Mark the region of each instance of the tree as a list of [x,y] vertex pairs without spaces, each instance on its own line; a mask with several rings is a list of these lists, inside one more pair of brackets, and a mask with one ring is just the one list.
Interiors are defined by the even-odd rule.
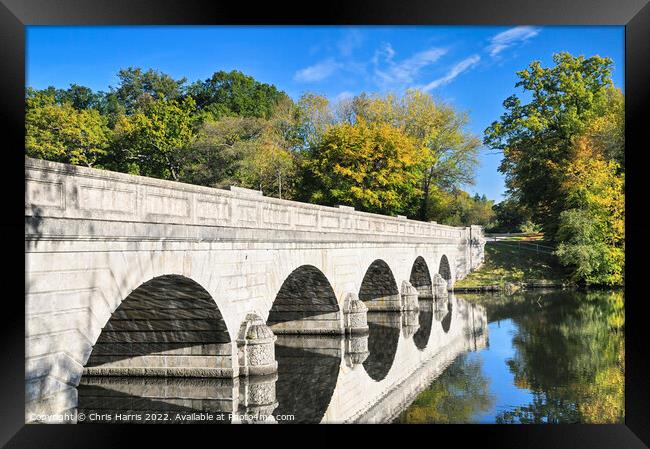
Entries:
[[25,129],[26,133],[25,148],[26,156],[85,166],[92,167],[106,154],[110,137],[110,131],[107,126],[107,120],[95,109],[77,109],[69,102],[57,104],[54,96],[46,92],[36,92],[32,90],[28,94],[26,105]]
[[560,213],[566,208],[560,186],[563,179],[563,171],[570,156],[573,137],[583,134],[589,124],[609,113],[618,96],[611,80],[612,60],[596,56],[587,58],[563,52],[553,55],[555,66],[544,69],[539,61],[532,62],[528,69],[517,72],[519,80],[515,85],[530,93],[531,101],[525,104],[515,94],[503,102],[506,112],[485,131],[484,143],[495,149],[503,151],[503,159],[499,170],[506,175],[506,185],[510,194],[532,213],[533,221],[541,224],[547,236],[554,239]]
[[576,140],[573,157],[568,167],[562,186],[568,208],[560,214],[559,225],[557,236],[560,243],[557,250],[557,254],[561,262],[572,269],[572,277],[576,281],[588,284],[619,285],[623,284],[625,231],[624,226],[624,175],[619,173],[619,167],[616,162],[606,160],[593,143],[593,136],[584,136]]
[[439,223],[455,226],[464,226],[475,225],[490,226],[494,220],[493,201],[477,194],[472,197],[465,191],[458,189],[453,189],[450,193],[443,190],[434,193],[430,196],[437,199],[432,204],[431,211],[437,218]]
[[209,78],[203,81],[198,81],[190,85],[187,90],[187,95],[195,100],[201,121],[218,119],[228,115],[269,119],[272,114],[277,103],[289,98],[284,92],[278,90],[275,86],[257,81],[252,77],[235,70],[230,72],[220,71],[216,72]]
[[186,78],[175,80],[170,76],[161,72],[151,69],[143,72],[141,68],[130,67],[125,69],[121,69],[117,75],[120,81],[117,87],[111,89],[119,103],[123,106],[126,113],[130,114],[134,113],[137,109],[154,100],[163,100],[170,101],[179,99],[183,93],[184,86]]
[[289,105],[285,105],[269,120],[258,118],[225,116],[218,120],[204,123],[190,149],[185,154],[182,179],[191,183],[223,188],[232,185],[263,190],[265,194],[286,198],[292,198],[295,192],[296,157],[291,150],[293,143],[293,109]]
[[416,145],[424,150],[423,167],[420,182],[422,194],[419,198],[418,218],[425,221],[435,218],[439,220],[439,216],[432,214],[432,203],[440,203],[441,199],[433,196],[444,191],[450,192],[464,185],[472,184],[477,160],[478,149],[480,142],[478,138],[465,130],[469,120],[467,115],[442,102],[435,102],[430,95],[418,90],[410,89],[401,97],[391,94],[384,96],[368,96],[364,94],[354,98],[351,105],[355,117],[361,117],[369,123],[387,123],[399,128],[407,135],[416,140]]
[[296,123],[298,136],[302,145],[300,150],[306,150],[319,145],[324,134],[328,127],[336,123],[334,115],[330,108],[329,100],[326,97],[312,93],[305,93],[300,98],[297,104],[297,119]]
[[359,117],[354,125],[344,123],[330,126],[324,134],[320,145],[312,149],[304,163],[304,167],[307,171],[307,179],[311,182],[309,200],[318,203],[330,205],[341,204],[353,206],[361,210],[391,215],[402,213],[407,213],[405,209],[412,199],[421,193],[418,184],[422,152],[414,139],[404,134],[400,129],[385,123],[370,124]]
[[193,137],[192,122],[191,115],[194,109],[193,99],[189,98],[181,102],[163,99],[153,100],[145,104],[133,114],[120,117],[116,125],[116,140],[114,147],[115,163],[124,170],[132,173],[166,179],[179,180],[182,160],[185,152]]
[[494,224],[490,231],[495,232],[523,232],[522,228],[526,223],[531,221],[531,215],[529,211],[513,198],[509,197],[498,203],[493,206],[494,215]]
[[186,152],[183,161],[183,180],[188,183],[222,188],[232,185],[238,185],[237,174],[240,162],[244,155],[255,148],[256,141],[262,134],[264,130],[264,123],[261,119],[240,117],[224,117],[219,120],[206,122],[201,126],[195,139],[191,145],[190,151]]

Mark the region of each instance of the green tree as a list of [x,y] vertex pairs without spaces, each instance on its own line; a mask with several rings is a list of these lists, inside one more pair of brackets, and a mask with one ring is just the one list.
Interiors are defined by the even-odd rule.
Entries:
[[522,228],[526,223],[531,221],[531,215],[529,211],[517,201],[511,197],[509,197],[498,203],[493,205],[494,217],[494,223],[490,230],[493,232],[524,232]]
[[166,179],[179,180],[184,154],[192,140],[194,135],[191,116],[194,109],[194,101],[189,97],[181,102],[163,99],[153,100],[145,104],[133,114],[120,117],[116,125],[116,139],[113,146],[114,163],[118,169],[136,174]]
[[279,101],[288,99],[287,95],[272,85],[260,82],[242,72],[234,70],[230,72],[220,71],[216,72],[209,78],[203,81],[198,81],[190,85],[187,90],[187,95],[195,100],[201,121],[218,119],[224,116],[231,115],[269,119]]
[[148,103],[155,100],[165,100],[170,101],[179,99],[183,93],[186,78],[175,80],[170,76],[161,72],[151,69],[144,71],[140,68],[129,67],[118,71],[119,83],[117,87],[111,89],[114,94],[117,101],[124,109],[127,114],[131,114]]
[[224,117],[219,120],[206,122],[200,128],[195,139],[191,145],[190,150],[184,154],[182,179],[186,182],[213,187],[223,188],[232,185],[239,185],[237,174],[239,165],[245,154],[254,151],[257,141],[263,133],[265,124],[262,119],[241,117]]
[[67,163],[92,167],[107,153],[111,134],[108,128],[106,118],[100,115],[99,111],[92,109],[77,109],[69,102],[57,104],[54,96],[49,93],[30,91],[26,103],[25,132],[26,130],[25,150],[27,156]]
[[286,104],[268,120],[249,117],[226,116],[216,121],[205,122],[201,127],[195,140],[185,154],[182,179],[187,182],[221,188],[233,185],[262,190],[266,195],[292,199],[296,188],[295,177],[298,157],[291,150],[295,142],[293,131],[294,121],[292,104]]
[[560,213],[566,208],[561,188],[564,170],[570,157],[573,138],[582,134],[593,121],[608,114],[617,95],[611,79],[612,60],[596,56],[587,58],[563,52],[553,55],[555,66],[544,69],[539,61],[532,62],[528,69],[517,72],[519,79],[515,86],[522,87],[530,95],[531,101],[526,104],[514,94],[503,102],[506,112],[485,131],[484,143],[495,149],[503,151],[503,159],[499,170],[506,175],[506,185],[510,194],[531,212],[533,221],[541,224],[547,236],[554,239]]

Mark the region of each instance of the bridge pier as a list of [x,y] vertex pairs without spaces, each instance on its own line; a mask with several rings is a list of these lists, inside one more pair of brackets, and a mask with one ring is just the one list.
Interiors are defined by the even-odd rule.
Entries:
[[258,376],[271,374],[277,372],[278,365],[275,356],[275,342],[277,338],[261,318],[255,314],[249,313],[240,328],[237,340],[239,367],[239,376]]
[[433,298],[435,299],[442,298],[446,298],[448,295],[449,285],[447,280],[442,277],[438,272],[432,278],[432,282]]
[[418,298],[419,294],[417,289],[408,281],[404,280],[401,286],[401,295],[402,301],[401,310],[408,311],[417,311],[419,308],[418,302]]
[[344,306],[344,323],[345,333],[354,335],[357,334],[367,334],[368,332],[367,313],[368,309],[364,303],[359,299],[356,293],[350,292],[345,295]]

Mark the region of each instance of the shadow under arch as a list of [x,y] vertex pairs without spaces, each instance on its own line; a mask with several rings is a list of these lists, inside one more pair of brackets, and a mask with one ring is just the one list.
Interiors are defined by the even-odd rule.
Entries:
[[361,284],[358,296],[360,300],[364,302],[369,311],[401,311],[399,290],[393,274],[390,268],[386,262],[380,259],[376,259],[369,267],[365,274]]
[[310,265],[304,265],[292,271],[282,285],[276,296],[268,316],[267,323],[275,334],[322,334],[339,335],[344,333],[339,307],[335,293],[328,279],[317,267]]
[[233,370],[231,361],[232,349],[231,340],[223,317],[213,298],[200,284],[182,275],[169,274],[156,277],[142,284],[128,295],[111,315],[101,332],[84,367],[83,376],[94,376],[219,377],[232,378]]
[[449,282],[452,279],[451,272],[449,261],[446,255],[442,255],[439,266],[438,272],[445,280]]
[[[77,412],[89,417],[93,414],[94,418],[78,422],[83,424],[100,422],[107,423],[144,423],[153,422],[145,417],[148,414],[170,413],[167,417],[172,420],[163,423],[200,423],[219,424],[231,422],[232,413],[236,413],[233,392],[238,379],[190,378],[120,377],[92,377],[84,377],[78,388],[78,401]],[[209,420],[194,418],[196,413],[208,412],[215,417]],[[182,419],[174,420],[176,413],[183,415]],[[123,419],[115,420],[116,415],[121,415]]]
[[422,256],[418,256],[414,262],[411,271],[409,281],[418,291],[418,300],[427,299],[433,299],[432,279],[426,262]]

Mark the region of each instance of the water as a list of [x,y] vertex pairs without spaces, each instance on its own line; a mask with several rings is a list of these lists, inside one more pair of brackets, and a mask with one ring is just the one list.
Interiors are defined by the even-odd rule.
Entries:
[[420,311],[408,313],[368,313],[369,335],[353,337],[306,337],[279,335],[275,346],[279,372],[272,376],[232,379],[187,379],[83,377],[79,389],[78,413],[96,417],[83,422],[102,421],[101,417],[120,417],[118,422],[201,422],[226,423],[252,420],[283,423],[354,422],[444,423],[621,422],[623,417],[623,337],[624,317],[622,292],[585,293],[557,291],[530,293],[508,297],[496,295],[451,296],[447,299],[420,301]]
[[624,303],[623,292],[589,292],[553,291],[544,293],[532,292],[508,298],[500,295],[482,295],[471,298],[487,306],[489,346],[479,352],[462,354],[443,374],[428,386],[395,422],[409,423],[622,423],[624,418]]

